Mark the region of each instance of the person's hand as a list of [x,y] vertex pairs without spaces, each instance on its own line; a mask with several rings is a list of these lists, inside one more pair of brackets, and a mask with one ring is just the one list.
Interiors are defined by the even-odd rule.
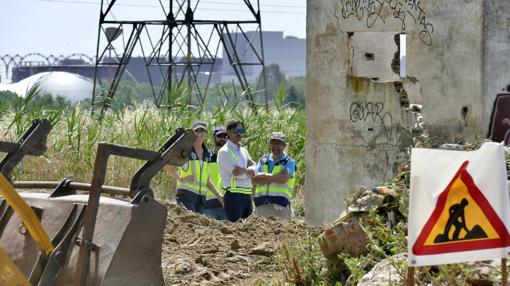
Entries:
[[266,179],[267,177],[268,176],[264,173],[260,173],[256,175],[252,178],[257,179]]
[[269,174],[264,173],[260,173],[252,177],[252,181],[256,184],[263,184],[267,183],[268,175]]
[[246,172],[245,168],[239,167],[240,166],[235,166],[234,170],[232,172],[233,175],[236,176],[242,175],[242,174]]

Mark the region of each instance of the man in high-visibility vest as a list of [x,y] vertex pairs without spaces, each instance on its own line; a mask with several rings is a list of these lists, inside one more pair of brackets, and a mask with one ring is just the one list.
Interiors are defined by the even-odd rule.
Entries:
[[196,137],[188,153],[189,157],[189,161],[175,171],[173,167],[167,165],[165,168],[171,176],[177,179],[176,190],[176,202],[182,205],[189,210],[198,213],[202,213],[206,197],[207,191],[212,191],[222,204],[223,199],[216,189],[209,177],[209,169],[210,155],[204,143],[205,137],[207,133],[207,127],[205,122],[201,121],[195,121],[192,126],[193,132]]
[[[209,175],[212,182],[220,194],[223,195],[221,183],[221,178],[219,173],[219,169],[217,161],[217,156],[219,149],[226,144],[227,140],[227,136],[226,129],[223,125],[214,129],[212,138],[214,142],[214,146],[209,149],[210,158],[209,167]],[[213,192],[209,191],[206,195],[206,200],[204,205],[203,214],[210,217],[220,220],[224,220],[226,219],[224,207]]]
[[273,132],[270,141],[271,152],[263,156],[259,161],[257,165],[257,174],[252,180],[257,184],[254,199],[257,215],[280,217],[286,219],[291,219],[291,211],[290,204],[292,199],[295,176],[296,165],[294,160],[283,151],[287,145],[283,132]]
[[255,175],[255,163],[251,158],[247,150],[241,146],[242,134],[245,134],[245,126],[243,122],[238,120],[233,120],[227,126],[228,142],[218,151],[218,163],[220,171],[220,175],[222,182],[222,187],[224,191],[224,204],[226,217],[229,221],[234,222],[247,217],[252,214],[252,203],[251,196],[252,190],[251,177]]

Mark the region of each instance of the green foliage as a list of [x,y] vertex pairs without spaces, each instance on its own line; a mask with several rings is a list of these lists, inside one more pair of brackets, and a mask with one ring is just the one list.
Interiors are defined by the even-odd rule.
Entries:
[[324,270],[325,260],[319,247],[316,238],[309,237],[298,244],[290,247],[285,244],[281,246],[278,252],[278,264],[285,277],[286,281],[293,283],[295,285],[326,285],[326,280],[321,273]]
[[287,80],[287,84],[289,87],[288,94],[285,99],[284,104],[290,107],[298,109],[305,109],[305,77],[297,77],[295,78],[291,78]]
[[[270,94],[271,93],[276,92],[278,89],[280,85],[285,79],[285,75],[277,64],[270,64],[269,66],[265,66],[266,83],[266,87]],[[263,75],[262,70],[257,81],[257,86],[258,86],[262,87],[263,79]]]
[[[366,216],[361,218],[360,220],[369,240],[369,244],[367,245],[368,253],[359,257],[355,257],[345,253],[339,255],[340,262],[345,264],[348,271],[350,273],[349,282],[355,284],[377,263],[382,260],[387,259],[394,255],[407,252],[407,241],[406,237],[407,229],[407,224],[404,222],[400,222],[393,228],[388,226],[389,222],[376,208]],[[402,262],[395,262],[396,269],[406,269],[401,266]],[[400,275],[406,276],[403,271]]]
[[[29,90],[25,97],[20,97],[14,93],[6,91],[0,92],[0,113],[2,120],[0,121],[4,121],[5,117],[12,117],[12,119],[7,128],[7,129],[12,131],[10,135],[18,138],[30,125],[33,119],[40,118],[47,118],[52,124],[58,121],[63,110],[67,108],[71,105],[69,101],[67,101],[61,96],[54,97],[48,94],[41,94],[38,86],[34,86],[31,90]],[[12,140],[11,136],[8,140]]]
[[[100,121],[92,117],[90,107],[82,102],[72,106],[59,99],[51,101],[48,96],[40,96],[36,88],[24,98],[20,98],[13,94],[8,94],[0,104],[0,131],[4,136],[4,141],[17,141],[19,137],[28,127],[34,118],[49,118],[54,125],[47,142],[48,150],[44,157],[27,157],[22,165],[15,170],[14,176],[18,179],[60,180],[64,178],[73,178],[79,181],[90,182],[98,142],[106,142],[151,150],[155,150],[160,146],[180,127],[189,128],[194,120],[200,119],[209,123],[209,147],[212,143],[212,131],[215,126],[226,125],[230,120],[241,119],[246,123],[247,133],[243,141],[253,159],[257,160],[264,154],[269,152],[269,138],[272,131],[281,131],[285,133],[289,142],[289,153],[296,160],[298,167],[296,188],[299,192],[303,189],[304,179],[304,144],[306,133],[304,112],[286,107],[284,103],[286,94],[285,84],[280,85],[279,93],[275,94],[276,106],[268,111],[257,105],[252,109],[247,106],[240,95],[237,102],[232,101],[233,96],[227,88],[218,88],[223,92],[221,104],[209,107],[205,104],[190,103],[190,91],[185,87],[179,87],[169,93],[163,108],[157,108],[148,101],[140,102],[136,96],[138,88],[148,88],[129,84],[119,86],[120,98],[129,98],[130,104],[119,105],[108,110]],[[139,161],[112,157],[108,165],[106,184],[127,187],[132,176],[141,165]],[[175,182],[163,171],[154,178],[151,186],[158,198],[173,199]]]
[[415,281],[417,284],[424,285],[428,284],[435,285],[466,285],[470,277],[474,270],[473,265],[465,264],[445,264],[447,265],[442,265],[430,267],[419,267],[415,274]]

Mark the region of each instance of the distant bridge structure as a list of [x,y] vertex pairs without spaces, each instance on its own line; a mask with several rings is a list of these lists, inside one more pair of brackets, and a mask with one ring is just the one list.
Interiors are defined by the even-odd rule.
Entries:
[[5,55],[0,55],[0,64],[2,67],[0,70],[0,76],[3,72],[3,77],[0,78],[0,82],[10,80],[17,81],[16,76],[13,76],[13,68],[28,67],[39,67],[46,66],[50,67],[54,66],[69,65],[75,64],[93,66],[94,64],[94,57],[81,53],[74,53],[66,56],[64,55],[46,55],[36,52],[23,55],[18,54],[12,55],[7,54]]

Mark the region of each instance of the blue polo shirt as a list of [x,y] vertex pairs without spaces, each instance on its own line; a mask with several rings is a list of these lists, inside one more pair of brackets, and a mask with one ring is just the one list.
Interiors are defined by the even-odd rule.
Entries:
[[[284,153],[276,160],[273,158],[273,154],[271,153],[262,156],[257,165],[257,172],[263,172],[263,167],[266,163],[268,167],[268,173],[271,173],[275,165],[282,165],[282,169],[286,168],[289,176],[292,177],[294,176],[296,170],[296,166],[295,162],[291,157]],[[291,203],[284,197],[266,196],[262,196],[254,199],[255,205],[258,206],[265,204],[277,204],[285,207]]]

